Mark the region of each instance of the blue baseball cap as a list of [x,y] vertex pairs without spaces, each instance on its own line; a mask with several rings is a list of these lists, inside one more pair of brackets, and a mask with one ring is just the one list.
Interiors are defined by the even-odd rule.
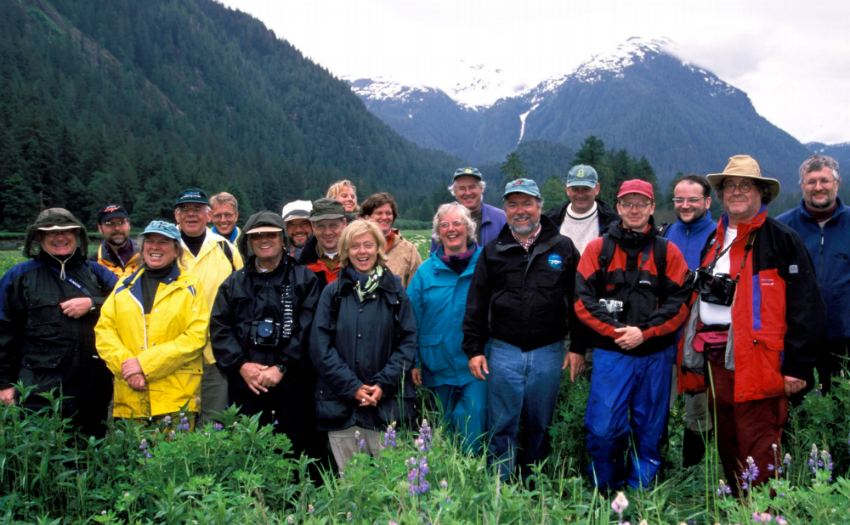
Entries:
[[566,183],[568,187],[579,186],[587,186],[585,187],[595,188],[599,181],[597,171],[591,166],[579,164],[570,169],[568,174]]
[[146,227],[142,234],[143,236],[152,233],[159,234],[172,239],[176,241],[180,241],[182,235],[174,224],[164,221],[154,220]]
[[521,178],[507,183],[503,196],[503,200],[513,193],[522,193],[530,195],[537,198],[543,198],[535,181],[525,178]]
[[477,180],[482,180],[483,178],[480,172],[477,168],[471,167],[466,167],[464,168],[460,168],[456,170],[453,176],[453,180],[455,180],[461,176],[469,176],[479,179]]

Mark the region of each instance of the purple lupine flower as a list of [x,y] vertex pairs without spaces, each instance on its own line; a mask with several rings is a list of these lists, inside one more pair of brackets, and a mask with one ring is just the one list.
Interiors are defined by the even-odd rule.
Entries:
[[419,436],[415,443],[419,449],[423,452],[427,453],[431,449],[432,434],[431,429],[428,423],[427,419],[424,419],[420,425],[419,430]]
[[224,426],[220,423],[214,423],[213,425],[213,429],[219,431],[223,430]]
[[611,506],[614,511],[617,512],[620,517],[622,517],[622,514],[629,505],[629,501],[623,492],[618,492],[615,499],[612,501]]
[[[752,485],[757,479],[759,475],[759,470],[751,456],[746,459],[747,466],[744,470],[741,476],[742,480],[749,482],[744,485]],[[748,487],[744,487],[745,489]]]
[[717,496],[722,496],[731,495],[732,492],[730,487],[726,485],[726,484],[723,480],[719,480],[719,487],[716,492]]
[[766,512],[753,512],[753,519],[755,523],[770,523],[773,519],[772,515]]
[[787,525],[787,521],[785,517],[781,516],[776,516],[775,521],[777,525]]
[[166,425],[170,425],[172,421],[172,420],[171,416],[167,415],[163,417],[163,423]]
[[358,445],[361,450],[365,448],[366,444],[365,440],[363,439],[361,439],[358,444]]
[[783,462],[786,466],[790,466],[792,459],[791,455],[788,453],[786,453],[784,459],[783,458]]
[[444,479],[440,481],[440,486],[442,489],[446,489],[448,488],[448,484],[446,480]]
[[387,430],[384,435],[384,439],[383,444],[384,447],[395,447],[398,445],[397,440],[397,435],[395,429],[394,423],[387,426]]
[[408,491],[411,496],[420,495],[430,490],[430,483],[424,478],[429,472],[429,468],[427,463],[427,459],[424,455],[418,461],[415,457],[411,457],[406,463],[410,468],[408,475]]

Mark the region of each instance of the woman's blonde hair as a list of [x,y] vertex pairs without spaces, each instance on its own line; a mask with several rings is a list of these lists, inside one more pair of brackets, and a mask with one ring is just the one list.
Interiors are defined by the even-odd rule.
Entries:
[[360,206],[356,202],[356,187],[348,180],[341,180],[331,185],[327,191],[326,198],[337,199],[337,197],[342,191],[345,187],[349,187],[355,195],[355,206],[354,213],[358,212],[360,210]]
[[340,265],[343,269],[349,265],[349,251],[353,243],[354,238],[366,233],[370,233],[374,238],[378,247],[376,266],[383,266],[387,263],[386,248],[386,241],[381,231],[375,223],[368,221],[354,221],[347,226],[341,235],[339,243],[339,249]]

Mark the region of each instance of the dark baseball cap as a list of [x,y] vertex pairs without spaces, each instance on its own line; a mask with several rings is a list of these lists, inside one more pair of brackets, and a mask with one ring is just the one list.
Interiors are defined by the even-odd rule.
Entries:
[[322,220],[344,218],[345,216],[345,209],[341,202],[334,199],[326,198],[322,198],[313,202],[309,218],[310,222],[316,222]]
[[478,169],[473,167],[467,167],[463,168],[460,168],[456,170],[453,176],[453,180],[454,180],[461,176],[469,176],[479,179],[477,180],[482,180],[483,177]]
[[506,199],[511,193],[523,193],[537,198],[541,198],[541,194],[535,181],[525,178],[521,178],[510,182],[506,185],[503,195],[503,199]]
[[125,208],[117,204],[108,204],[99,211],[97,215],[97,223],[103,223],[115,217],[129,218],[129,214],[126,212]]
[[209,200],[206,193],[202,190],[198,188],[189,188],[191,189],[186,189],[180,192],[177,199],[174,204],[175,208],[182,204],[189,203],[197,203],[209,206]]

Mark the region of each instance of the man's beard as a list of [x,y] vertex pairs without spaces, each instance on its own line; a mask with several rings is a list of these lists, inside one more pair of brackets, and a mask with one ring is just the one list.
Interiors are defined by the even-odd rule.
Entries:
[[[532,233],[536,230],[540,223],[538,218],[538,222],[534,222],[530,221],[528,227],[524,228],[520,228],[516,226],[515,222],[509,225],[510,230],[519,235],[528,235]],[[515,217],[516,218],[523,219],[527,218],[525,216]]]
[[826,201],[822,204],[814,202],[814,198],[806,202],[807,206],[813,209],[821,210],[825,210],[831,207],[835,203],[835,199],[831,199],[828,195]]
[[[108,244],[116,248],[119,248],[124,245],[127,241],[127,237],[123,235],[119,235],[121,236],[113,236],[108,239],[107,240]],[[120,242],[116,242],[115,240],[116,238],[120,238]]]
[[681,221],[685,224],[690,224],[695,222],[701,219],[706,215],[707,211],[707,209],[699,214],[695,213],[694,216],[688,221]]

